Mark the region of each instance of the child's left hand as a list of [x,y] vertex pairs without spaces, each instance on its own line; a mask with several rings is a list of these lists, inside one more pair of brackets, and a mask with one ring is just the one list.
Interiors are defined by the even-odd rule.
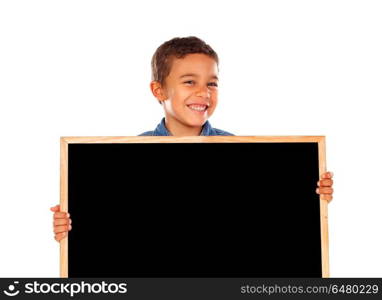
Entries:
[[316,188],[316,193],[319,194],[320,194],[320,199],[326,200],[328,203],[332,200],[333,196],[332,195],[334,190],[332,189],[333,181],[331,178],[333,177],[333,172],[325,172],[325,173],[321,175],[321,179],[317,182],[318,188]]

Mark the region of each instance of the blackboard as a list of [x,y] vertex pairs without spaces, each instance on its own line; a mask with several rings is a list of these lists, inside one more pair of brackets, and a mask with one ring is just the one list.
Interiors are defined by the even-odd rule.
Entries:
[[322,211],[324,203],[315,192],[320,173],[324,172],[324,137],[177,137],[61,138],[61,208],[70,212],[74,227],[68,237],[61,242],[61,276],[66,277],[328,277],[326,212]]

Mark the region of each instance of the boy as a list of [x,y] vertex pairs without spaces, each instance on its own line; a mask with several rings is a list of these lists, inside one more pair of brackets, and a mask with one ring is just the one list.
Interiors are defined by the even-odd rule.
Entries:
[[213,113],[217,105],[218,99],[218,56],[212,48],[196,37],[191,37],[187,38],[175,38],[162,44],[156,51],[153,56],[151,64],[152,68],[152,79],[150,86],[152,92],[164,109],[165,116],[155,130],[143,133],[139,136],[171,135],[175,136],[220,135],[234,135],[223,130],[212,128],[208,119]]
[[[218,57],[215,51],[203,41],[196,37],[187,37],[185,38],[174,38],[164,43],[156,50],[151,61],[152,73],[152,79],[150,86],[152,93],[163,107],[165,116],[153,131],[146,131],[138,136],[228,136],[234,134],[212,127],[207,119],[213,114],[218,102]],[[54,227],[55,239],[59,241],[66,236],[68,231],[72,229],[70,215],[59,210],[59,205],[51,208],[54,213]],[[321,177],[316,190],[323,200],[331,201],[333,192],[332,183],[333,172],[325,172]]]

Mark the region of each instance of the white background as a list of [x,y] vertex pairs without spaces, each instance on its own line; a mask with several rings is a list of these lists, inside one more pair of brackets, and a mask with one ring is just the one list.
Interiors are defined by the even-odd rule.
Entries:
[[[330,273],[332,277],[382,277],[381,202],[381,161],[382,39],[382,1],[269,1],[240,0],[232,1],[53,1],[0,1],[0,10],[0,277],[59,277],[59,245],[53,238],[51,207],[59,202],[59,136],[135,136],[147,130],[153,130],[164,114],[149,89],[151,56],[159,45],[172,38],[193,35],[200,37],[216,50],[220,58],[220,103],[210,121],[212,126],[240,135],[325,135],[327,139],[327,166],[334,174],[334,198],[329,207]],[[101,215],[95,226],[101,232],[102,220]],[[299,186],[291,186],[288,194]]]

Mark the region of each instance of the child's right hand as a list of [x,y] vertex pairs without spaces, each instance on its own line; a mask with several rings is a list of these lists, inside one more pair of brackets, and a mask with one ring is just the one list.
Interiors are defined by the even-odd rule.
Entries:
[[53,212],[54,212],[53,219],[53,230],[55,234],[54,239],[58,242],[67,236],[68,230],[69,232],[72,228],[71,224],[72,222],[70,218],[69,219],[70,213],[60,212],[60,207],[61,206],[57,205],[49,209]]

